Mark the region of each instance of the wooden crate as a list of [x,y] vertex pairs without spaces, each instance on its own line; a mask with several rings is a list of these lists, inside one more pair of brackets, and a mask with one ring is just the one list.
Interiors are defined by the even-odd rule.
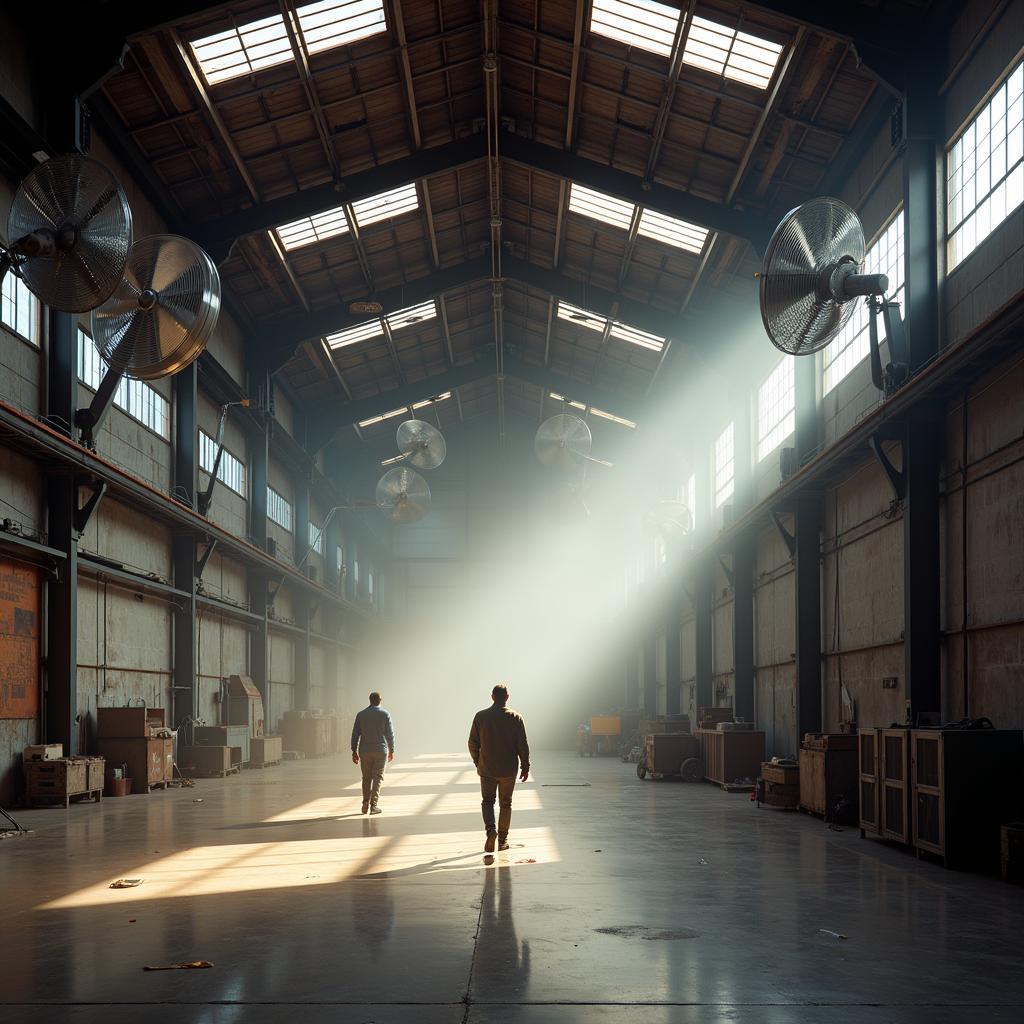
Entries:
[[1020,814],[1021,802],[1018,783],[1024,771],[1024,740],[1019,730],[978,729],[974,730],[914,730],[911,734],[912,841],[916,849],[940,856],[947,867],[995,870],[1000,862],[1000,825]]
[[326,756],[330,751],[330,720],[324,717],[315,717],[303,712],[290,711],[283,715],[283,737],[284,749],[300,752],[306,759]]
[[97,735],[98,739],[111,738],[125,738],[148,739],[152,729],[160,728],[165,725],[165,709],[141,706],[129,707],[97,708]]
[[799,785],[778,783],[762,777],[758,789],[757,802],[766,806],[789,810],[796,810],[799,803]]
[[279,736],[254,737],[250,741],[250,767],[262,767],[281,762],[283,753],[283,738]]
[[807,734],[799,754],[800,768],[800,807],[804,810],[821,816],[834,823],[852,825],[858,821],[857,737],[850,734]]
[[700,761],[700,748],[696,737],[688,733],[678,733],[672,734],[656,733],[645,736],[643,765],[653,774],[670,775],[680,775],[682,765],[689,760]]
[[42,744],[26,746],[23,752],[23,761],[56,760],[63,757],[63,746],[60,742],[53,744]]
[[94,797],[99,801],[102,797],[102,777],[98,788],[89,789],[90,776],[86,759],[65,759],[27,762],[24,766],[26,781],[26,794],[28,806],[52,805],[58,803],[67,808],[72,798],[80,796]]
[[862,728],[858,730],[858,800],[860,833],[863,838],[868,832],[878,835],[881,831],[879,807],[879,738],[877,729]]
[[905,728],[879,729],[879,805],[880,833],[882,837],[908,846],[912,840],[911,821],[910,750],[910,730]]
[[239,764],[235,757],[240,756],[239,748],[226,746],[193,746],[180,748],[179,755],[182,769],[187,772],[202,776],[221,777],[239,769]]
[[780,786],[795,786],[799,789],[802,765],[798,766],[779,765],[771,762],[764,762],[761,767],[760,776],[767,781]]
[[705,778],[724,787],[730,787],[745,779],[751,780],[750,785],[742,784],[749,789],[759,774],[765,751],[765,733],[758,731],[724,731],[703,729],[696,732],[700,743]]
[[133,780],[132,793],[147,794],[153,788],[165,788],[173,779],[173,739],[151,738],[100,737],[98,741],[99,751],[113,768],[123,764],[127,766],[126,776]]

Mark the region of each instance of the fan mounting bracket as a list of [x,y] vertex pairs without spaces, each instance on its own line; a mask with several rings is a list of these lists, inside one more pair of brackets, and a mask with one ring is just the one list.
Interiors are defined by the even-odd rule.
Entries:
[[118,386],[124,374],[122,370],[112,368],[107,370],[89,406],[76,411],[74,419],[76,425],[80,430],[80,443],[91,451],[96,451],[95,438],[112,404]]
[[92,515],[99,505],[107,490],[108,484],[104,481],[89,482],[81,480],[77,480],[78,487],[92,487],[91,494],[82,505],[76,508],[73,517],[73,525],[76,532],[80,537],[85,531]]
[[895,499],[899,502],[903,502],[906,492],[906,475],[905,470],[897,470],[882,446],[882,442],[896,440],[900,443],[902,454],[903,448],[903,439],[902,432],[882,429],[874,433],[868,440],[868,444],[884,472],[892,488]]
[[796,551],[796,537],[783,524],[777,512],[773,510],[769,514],[790,555],[791,560],[795,557]]
[[194,572],[194,576],[197,582],[201,580],[207,564],[211,556],[217,545],[217,540],[215,538],[208,541],[202,555],[197,559]]

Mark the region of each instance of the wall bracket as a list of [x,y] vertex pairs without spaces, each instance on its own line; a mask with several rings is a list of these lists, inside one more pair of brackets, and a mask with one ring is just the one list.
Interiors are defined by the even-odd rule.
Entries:
[[[895,440],[891,437],[884,437],[881,432],[877,432],[868,439],[868,444],[887,477],[894,493],[895,498],[899,501],[903,501],[906,493],[906,477],[905,470],[897,470],[882,447],[883,440]],[[903,448],[902,441],[900,438],[901,452]]]
[[207,544],[202,554],[198,559],[195,566],[195,578],[197,581],[201,580],[206,566],[213,552],[217,545],[217,539],[212,539]]
[[796,553],[796,537],[783,524],[778,514],[773,509],[770,513],[773,522],[789,553],[791,561],[795,557]]
[[105,494],[108,486],[106,482],[97,482],[89,485],[76,480],[77,487],[89,486],[93,488],[91,494],[82,506],[75,509],[73,517],[74,530],[80,535],[84,533],[91,517]]

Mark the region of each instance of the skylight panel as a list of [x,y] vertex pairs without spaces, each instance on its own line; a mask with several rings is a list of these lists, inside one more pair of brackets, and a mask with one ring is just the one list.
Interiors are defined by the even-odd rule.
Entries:
[[402,407],[358,422],[359,428],[364,428],[384,421],[402,415],[406,415],[408,411],[407,407]]
[[382,0],[321,0],[297,8],[299,24],[308,53],[313,54],[358,41],[387,30]]
[[762,90],[768,87],[783,49],[782,45],[731,28],[698,16],[693,16],[683,52],[683,62],[706,70],[713,74],[741,82]]
[[581,410],[586,410],[586,406],[582,403],[576,401],[568,400],[566,397],[554,392],[549,392],[549,397],[554,400],[562,402],[571,407]]
[[598,316],[588,311],[559,300],[556,317],[598,332],[603,332],[607,324],[607,318]]
[[292,61],[294,57],[285,24],[279,13],[195,40],[189,45],[208,84],[213,85],[244,75]]
[[380,319],[374,319],[327,336],[325,340],[330,348],[337,349],[345,347],[383,335],[383,328]]
[[610,332],[611,336],[627,342],[659,353],[664,347],[665,339],[656,336],[627,325],[613,321]]
[[593,415],[631,429],[635,429],[637,426],[636,422],[630,420],[604,411],[591,406],[589,412]]
[[570,187],[569,210],[606,224],[628,230],[635,208],[633,204],[585,187],[573,182]]
[[437,395],[432,398],[415,403],[411,407],[411,409],[416,410],[431,406],[437,402],[449,399],[451,396],[451,391]]
[[331,210],[279,226],[274,229],[283,248],[288,251],[346,233],[349,229],[343,205]]
[[427,302],[392,313],[386,318],[389,327],[393,332],[410,325],[431,319],[436,317],[437,313],[435,299]]
[[594,0],[589,31],[665,57],[671,56],[681,14],[680,10],[649,0]]
[[701,253],[708,235],[708,229],[644,208],[638,228],[638,233],[659,242],[696,254]]
[[393,190],[353,203],[353,211],[356,221],[360,228],[416,210],[418,206],[418,195],[415,183],[411,183]]

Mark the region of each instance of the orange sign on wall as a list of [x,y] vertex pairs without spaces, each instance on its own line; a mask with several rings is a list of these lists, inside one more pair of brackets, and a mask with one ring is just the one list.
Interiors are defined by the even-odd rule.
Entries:
[[35,719],[39,716],[40,679],[40,578],[37,570],[0,559],[0,718],[13,719]]

